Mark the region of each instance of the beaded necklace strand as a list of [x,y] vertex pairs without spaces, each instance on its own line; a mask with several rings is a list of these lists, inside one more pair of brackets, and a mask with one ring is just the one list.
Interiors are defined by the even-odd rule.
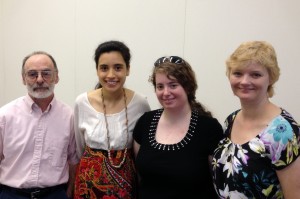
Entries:
[[126,142],[124,147],[125,149],[122,161],[121,160],[120,164],[115,165],[111,156],[110,140],[108,124],[106,114],[106,106],[104,102],[104,97],[102,89],[101,91],[101,95],[103,107],[104,114],[106,126],[107,136],[108,154],[108,158],[111,165],[116,168],[120,168],[122,166],[126,159],[127,151],[127,146],[126,148],[128,141],[129,137],[128,126],[128,120],[127,109],[127,105],[126,103],[127,99],[126,94],[124,88],[123,89],[124,100],[125,108],[125,114],[126,118],[125,122],[126,126],[126,134],[127,132],[126,138],[127,136]]

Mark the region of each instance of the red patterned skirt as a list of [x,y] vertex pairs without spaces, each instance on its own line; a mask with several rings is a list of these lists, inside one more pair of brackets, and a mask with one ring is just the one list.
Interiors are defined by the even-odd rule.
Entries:
[[[136,172],[133,159],[133,150],[128,148],[126,159],[124,163],[120,168],[116,168],[111,165],[108,158],[108,153],[104,150],[94,149],[86,147],[85,151],[81,159],[76,173],[75,186],[74,199],[132,199],[136,198],[136,187],[137,189],[136,180]],[[124,150],[117,151],[111,151],[111,155],[114,165],[118,165],[122,161],[124,154]]]

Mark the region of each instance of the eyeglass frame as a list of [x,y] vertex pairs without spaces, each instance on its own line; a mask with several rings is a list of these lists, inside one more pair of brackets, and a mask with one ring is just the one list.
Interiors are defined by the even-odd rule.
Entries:
[[[57,70],[46,69],[44,70],[29,70],[25,72],[24,73],[25,77],[29,78],[27,79],[31,81],[36,81],[40,74],[43,79],[43,80],[48,81],[51,79]],[[34,75],[36,76],[30,75],[27,74],[31,72],[36,74]],[[42,74],[44,73],[49,73],[51,74]],[[49,78],[48,76],[49,75]]]
[[154,64],[155,68],[156,67],[162,64],[163,63],[169,62],[170,63],[177,64],[181,64],[185,63],[184,59],[178,56],[165,56],[163,57],[162,57],[156,60]]

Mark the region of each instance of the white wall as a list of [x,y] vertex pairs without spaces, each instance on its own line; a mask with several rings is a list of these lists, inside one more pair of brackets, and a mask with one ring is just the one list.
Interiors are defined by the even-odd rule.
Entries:
[[0,106],[26,93],[26,89],[21,80],[21,64],[24,56],[36,50],[44,50],[53,55],[57,62],[59,69],[60,81],[56,88],[56,96],[72,106],[77,95],[93,88],[97,81],[93,53],[98,44],[104,41],[114,39],[120,40],[126,43],[132,51],[131,73],[126,82],[127,87],[147,95],[152,109],[159,108],[152,86],[147,81],[151,71],[153,62],[158,58],[165,55],[178,55],[186,59],[193,67],[197,75],[199,87],[197,94],[198,99],[211,110],[221,123],[228,114],[240,107],[237,98],[233,96],[227,79],[225,75],[225,60],[241,42],[249,40],[266,40],[273,44],[277,52],[279,64],[281,68],[281,77],[275,88],[276,93],[272,101],[285,108],[300,122],[300,110],[299,101],[300,97],[298,57],[300,53],[300,20],[300,0],[253,0],[249,1],[233,0],[98,0],[28,0],[24,1],[16,0],[0,0]]

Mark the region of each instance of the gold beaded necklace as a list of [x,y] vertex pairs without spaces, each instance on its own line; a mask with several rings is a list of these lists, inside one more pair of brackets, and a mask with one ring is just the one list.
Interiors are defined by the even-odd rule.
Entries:
[[111,156],[110,140],[108,124],[106,114],[106,106],[104,102],[104,97],[102,89],[101,91],[101,95],[103,107],[104,114],[106,126],[107,136],[108,154],[108,158],[111,165],[116,168],[120,168],[123,164],[125,161],[127,154],[127,146],[126,148],[128,141],[129,137],[128,126],[128,120],[127,109],[127,105],[126,103],[127,99],[126,94],[124,88],[123,89],[124,102],[125,108],[125,114],[126,118],[125,122],[126,126],[126,134],[127,132],[126,138],[126,142],[124,147],[125,149],[122,161],[121,160],[120,164],[115,165]]

